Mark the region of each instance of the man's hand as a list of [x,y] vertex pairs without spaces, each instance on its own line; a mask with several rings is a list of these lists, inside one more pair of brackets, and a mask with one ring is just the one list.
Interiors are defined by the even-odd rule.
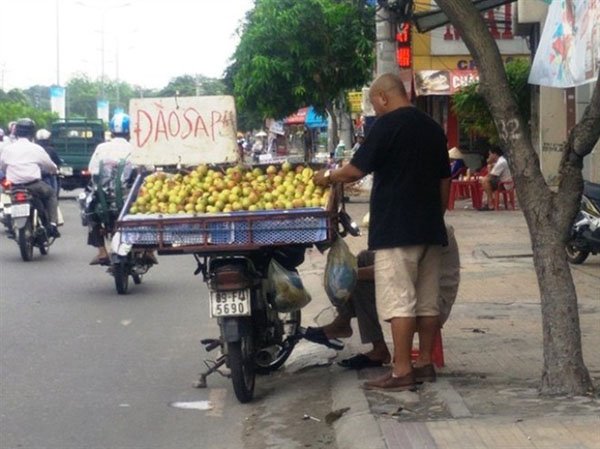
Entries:
[[325,177],[325,173],[328,169],[322,169],[318,171],[313,175],[313,181],[317,186],[321,186],[325,187],[329,185],[330,185],[330,179],[327,177]]
[[350,163],[346,163],[343,167],[334,170],[330,170],[329,178],[325,176],[327,169],[319,170],[313,177],[313,182],[317,185],[326,187],[334,183],[348,183],[357,181],[366,175]]

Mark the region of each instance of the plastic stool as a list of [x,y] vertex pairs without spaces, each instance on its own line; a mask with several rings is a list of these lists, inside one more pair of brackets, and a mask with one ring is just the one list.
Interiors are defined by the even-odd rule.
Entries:
[[[441,329],[439,329],[436,334],[434,338],[433,346],[432,351],[432,362],[436,367],[440,368],[445,366],[445,362],[444,358],[442,338],[441,333]],[[411,358],[414,362],[418,358],[419,354],[419,348],[413,348],[411,352]]]

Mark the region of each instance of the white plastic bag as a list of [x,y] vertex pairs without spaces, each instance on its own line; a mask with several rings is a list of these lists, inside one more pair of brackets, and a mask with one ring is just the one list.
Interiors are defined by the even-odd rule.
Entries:
[[342,238],[338,237],[332,245],[327,257],[327,261],[325,269],[324,284],[326,292],[332,304],[337,307],[346,302],[349,298],[357,282],[357,259],[350,251],[348,246]]
[[283,313],[287,313],[298,310],[305,306],[311,301],[311,297],[308,292],[304,289],[301,279],[298,273],[286,269],[276,261],[272,259],[269,265],[268,272],[269,281],[271,286],[271,290],[274,294],[274,306],[277,311]]

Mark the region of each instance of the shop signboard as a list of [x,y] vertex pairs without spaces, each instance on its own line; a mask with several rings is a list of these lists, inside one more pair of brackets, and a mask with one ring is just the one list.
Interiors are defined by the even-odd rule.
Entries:
[[458,91],[465,86],[479,81],[479,73],[475,70],[423,70],[415,72],[415,88],[417,96],[432,95],[451,95]]
[[351,113],[360,113],[362,110],[362,92],[360,91],[355,91],[351,92],[348,92],[348,102],[350,106],[350,109]]

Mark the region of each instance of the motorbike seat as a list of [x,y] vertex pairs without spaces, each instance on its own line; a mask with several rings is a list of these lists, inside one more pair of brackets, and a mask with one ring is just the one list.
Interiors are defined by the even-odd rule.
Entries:
[[591,200],[596,207],[600,209],[600,184],[594,183],[588,181],[584,181],[584,189],[583,194]]
[[584,188],[583,192],[587,197],[596,201],[596,202],[600,201],[600,184],[594,183],[588,181],[584,181]]

